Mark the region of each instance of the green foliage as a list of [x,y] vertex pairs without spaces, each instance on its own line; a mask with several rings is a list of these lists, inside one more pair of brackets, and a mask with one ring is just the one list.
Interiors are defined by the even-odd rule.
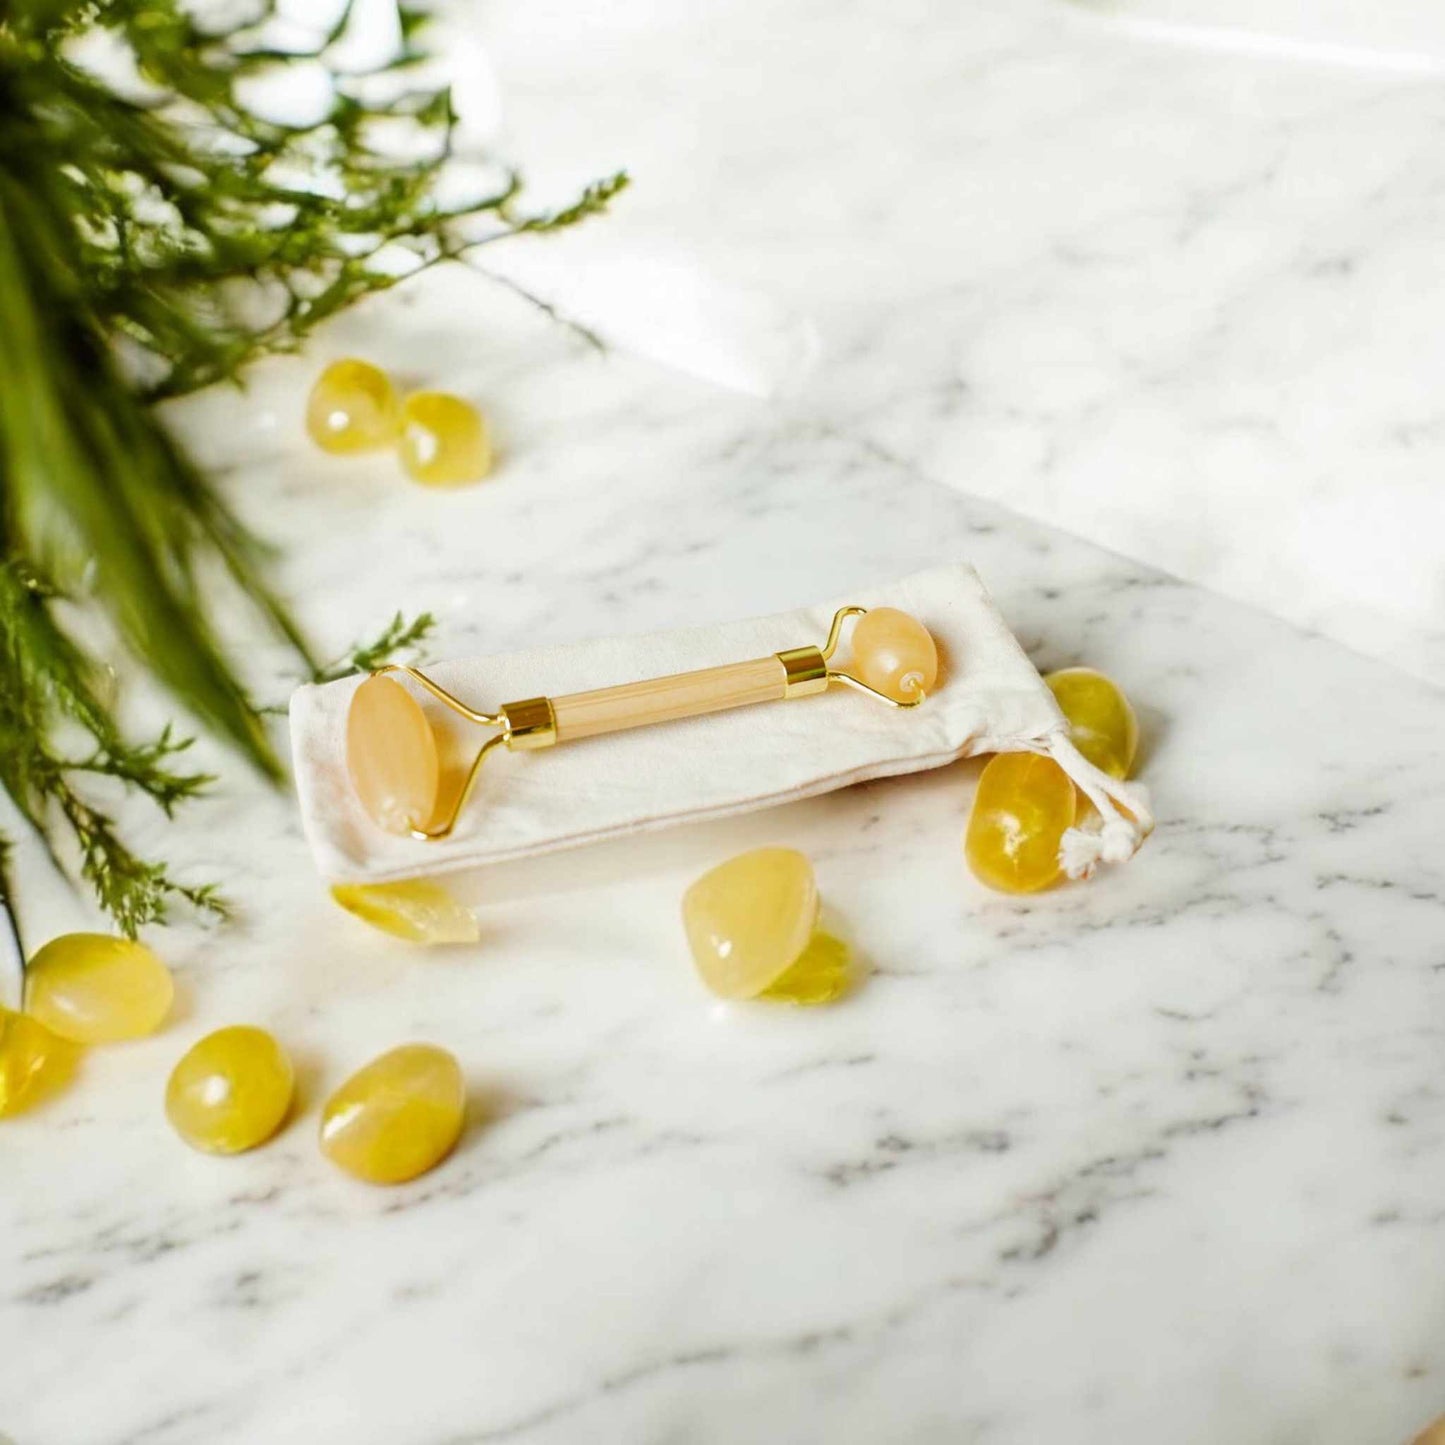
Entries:
[[374,671],[397,657],[401,653],[414,650],[431,634],[436,625],[436,617],[429,612],[422,612],[409,623],[399,611],[379,636],[369,644],[358,644],[340,661],[318,672],[313,680],[320,682],[331,681],[357,673]]
[[[443,205],[437,185],[452,159],[456,120],[447,90],[415,83],[420,15],[403,11],[404,51],[372,76],[339,74],[330,58],[347,16],[309,52],[278,51],[269,39],[270,4],[219,33],[174,0],[11,0],[0,14],[0,678],[0,780],[21,814],[49,840],[62,824],[101,903],[126,932],[161,918],[174,901],[215,910],[214,892],[175,884],[161,867],[136,858],[75,783],[86,774],[106,774],[149,796],[168,813],[207,781],[175,766],[185,746],[168,731],[148,744],[127,744],[92,682],[93,669],[57,609],[56,589],[101,606],[137,658],[199,719],[273,777],[280,771],[259,717],[209,621],[217,571],[224,573],[316,676],[323,675],[288,611],[263,580],[264,550],[171,437],[148,402],[235,378],[258,354],[295,348],[327,317],[411,272],[460,255],[483,239],[570,227],[601,211],[627,182],[622,174],[589,187],[574,204],[549,214],[520,211],[521,180],[509,172],[486,194]],[[327,114],[305,125],[266,119],[246,102],[248,88],[279,68],[320,61],[335,81]],[[88,738],[88,752],[71,757],[54,740],[68,728]],[[105,78],[83,58],[100,40],[112,51]],[[392,648],[413,642],[399,622]]]
[[[56,594],[36,576],[14,563],[0,567],[0,674],[7,682],[0,694],[0,784],[49,850],[58,867],[66,866],[65,848],[76,853],[79,871],[121,930],[130,937],[146,924],[163,922],[175,903],[224,917],[229,908],[215,886],[177,882],[165,865],[141,859],[123,842],[110,815],[88,801],[74,786],[78,775],[106,776],[144,794],[169,817],[179,804],[202,793],[213,778],[174,765],[193,743],[166,726],[154,739],[134,744],[121,735],[97,688],[95,666],[62,631],[55,620]],[[374,669],[420,643],[436,624],[425,612],[409,623],[398,613],[376,639],[353,647],[343,662],[316,674],[318,681]],[[0,837],[0,909],[12,911],[7,872],[10,842]],[[61,737],[74,741],[71,750],[62,749]],[[69,837],[57,837],[57,823]]]
[[[46,843],[59,864],[54,825],[64,823],[78,856],[79,870],[121,929],[132,936],[143,924],[163,920],[171,903],[179,901],[216,913],[225,911],[213,888],[188,886],[171,878],[164,865],[143,861],[123,843],[109,815],[86,800],[74,785],[78,774],[108,775],[147,794],[170,816],[177,804],[197,794],[211,780],[204,774],[178,770],[173,764],[190,742],[176,739],[169,728],[147,744],[131,745],[122,738],[96,688],[94,667],[59,627],[54,614],[55,594],[37,576],[13,562],[0,568],[0,676],[0,781],[19,812]],[[74,738],[81,752],[62,751],[62,737]],[[0,896],[9,904],[9,886],[0,885]]]

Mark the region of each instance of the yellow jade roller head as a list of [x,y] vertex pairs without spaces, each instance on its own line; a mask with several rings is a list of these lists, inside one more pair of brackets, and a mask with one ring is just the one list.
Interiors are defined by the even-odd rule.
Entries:
[[919,700],[932,690],[937,678],[938,654],[932,635],[915,619],[900,610],[884,607],[869,610],[858,619],[851,638],[851,650],[854,663],[863,682],[892,701],[903,704]]
[[[573,740],[768,701],[812,695],[840,682],[895,708],[912,708],[922,703],[938,678],[938,653],[932,637],[920,622],[898,609],[851,606],[836,612],[825,645],[792,648],[761,658],[553,698],[538,697],[505,704],[494,714],[475,711],[414,667],[385,667],[361,683],[353,696],[347,720],[347,765],[353,789],[370,818],[384,830],[423,840],[444,838],[453,830],[487,753],[501,743],[513,751],[534,750]],[[500,729],[480,747],[447,817],[436,823],[440,770],[435,735],[417,699],[390,673],[407,676],[449,709],[476,725]],[[850,643],[852,670],[830,667],[846,621],[857,617]]]
[[375,674],[365,680],[354,695],[348,712],[346,754],[351,785],[370,818],[388,832],[406,834],[429,823],[436,806],[440,773],[436,735],[418,702],[406,688],[389,676]]

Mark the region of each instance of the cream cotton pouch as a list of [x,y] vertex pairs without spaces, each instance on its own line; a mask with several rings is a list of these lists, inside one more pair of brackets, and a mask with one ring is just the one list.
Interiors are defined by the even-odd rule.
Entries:
[[[443,662],[426,668],[425,681],[391,674],[418,704],[438,748],[443,811],[453,803],[480,744],[490,735],[494,745],[450,831],[428,839],[386,829],[362,805],[348,763],[348,718],[363,677],[298,688],[289,706],[294,768],[304,830],[321,873],[333,883],[387,882],[472,868],[682,823],[724,817],[820,794],[862,781],[936,768],[959,759],[996,752],[1031,752],[1052,757],[1095,806],[1091,820],[1064,833],[1060,864],[1072,878],[1132,855],[1153,826],[1146,789],[1105,775],[1080,754],[1052,694],[1005,625],[973,567],[961,564],[929,570],[839,601],[740,622]],[[937,645],[938,675],[921,704],[900,707],[852,686],[830,687],[809,664],[844,609],[895,608],[922,623]],[[682,675],[715,668],[731,677],[729,701],[703,702],[720,710],[666,720]],[[614,693],[631,693],[632,721],[609,733],[600,726]],[[475,722],[437,700],[440,693],[476,712]],[[688,683],[695,700],[704,683]]]

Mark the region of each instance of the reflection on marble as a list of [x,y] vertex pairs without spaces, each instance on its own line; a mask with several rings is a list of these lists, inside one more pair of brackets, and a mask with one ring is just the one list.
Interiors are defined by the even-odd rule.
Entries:
[[[693,26],[642,1],[581,16],[556,2],[502,7],[493,40],[515,132],[539,153],[540,174],[575,174],[625,155],[638,181],[609,238],[679,236],[717,274],[764,289],[818,320],[825,360],[811,393],[821,417],[847,422],[928,475],[1240,598],[1445,682],[1445,420],[1437,381],[1445,371],[1441,86],[1418,77],[1145,42],[1127,33],[1128,0],[1110,21],[1063,0],[762,5],[737,0]],[[1325,24],[1322,6],[1278,2],[1273,29],[1292,11],[1306,32]],[[583,139],[557,97],[566,87],[593,121]],[[1377,8],[1336,6],[1343,22]]]
[[1177,44],[1272,55],[1282,58],[1417,74],[1439,73],[1445,66],[1445,15],[1428,0],[1376,0],[1364,7],[1347,0],[1229,0],[1070,0],[1124,30]]
[[[288,543],[281,574],[325,649],[337,651],[402,607],[440,613],[439,651],[487,650],[776,609],[959,556],[975,562],[1039,665],[1100,665],[1136,698],[1160,828],[1137,860],[1092,882],[1021,900],[986,894],[963,870],[959,844],[977,765],[874,784],[755,816],[496,869],[466,882],[484,933],[479,947],[420,954],[333,909],[311,873],[292,807],[221,757],[221,794],[172,825],[134,808],[126,824],[197,878],[225,875],[243,913],[233,928],[179,930],[158,940],[180,976],[178,1016],[155,1038],[91,1053],[72,1091],[0,1126],[0,1427],[22,1445],[559,1445],[576,1441],[1332,1445],[1401,1441],[1445,1406],[1445,1170],[1441,694],[1395,669],[932,480],[984,481],[977,448],[1018,456],[1017,479],[1066,434],[1056,413],[1092,414],[1090,365],[1065,368],[1081,391],[1028,407],[1003,358],[1030,357],[1027,264],[1004,184],[1085,204],[1088,135],[1051,176],[998,169],[995,207],[981,178],[970,254],[997,250],[994,282],[937,283],[964,221],[917,181],[970,128],[1007,137],[1088,130],[1086,95],[1128,109],[1180,86],[1179,59],[1132,55],[1087,78],[1045,20],[1009,8],[857,10],[796,0],[768,27],[744,4],[702,20],[639,3],[583,22],[574,6],[537,10],[533,90],[514,83],[523,7],[500,7],[498,62],[521,133],[544,95],[597,117],[587,142],[617,158],[624,118],[680,105],[670,145],[684,149],[693,128],[795,149],[753,170],[750,209],[712,149],[673,161],[639,226],[718,188],[702,220],[731,228],[740,283],[757,284],[769,246],[785,303],[816,318],[835,351],[811,392],[767,405],[582,347],[476,277],[439,275],[336,324],[310,357],[262,367],[246,397],[206,396],[177,417],[260,527]],[[774,842],[810,852],[830,914],[872,971],[854,998],[819,1012],[717,1005],[692,977],[677,911],[685,884],[728,853]],[[327,460],[302,445],[296,400],[324,359],[354,351],[487,404],[505,452],[493,481],[450,495],[410,488],[387,459]],[[318,1154],[317,1111],[328,1090],[374,1053],[411,1038],[448,1046],[469,1071],[473,1122],[453,1160],[413,1185],[379,1192],[338,1175]],[[168,1067],[205,1031],[241,1020],[271,1027],[297,1059],[302,1108],[272,1147],[226,1161],[194,1155],[169,1134],[160,1103]],[[786,91],[766,124],[718,75],[772,84],[788,52],[818,78]],[[905,57],[922,70],[911,132],[876,125]],[[75,921],[37,872],[25,921],[32,939]],[[810,125],[827,78],[852,97],[830,135]],[[256,687],[279,702],[290,684],[282,657],[255,652]],[[1168,283],[1118,324],[1170,328]],[[935,264],[900,269],[884,244],[909,230]],[[961,379],[948,358],[993,344],[996,367]],[[1123,371],[1105,369],[1096,413],[1106,427]],[[870,171],[896,147],[898,187],[889,199]],[[1244,158],[1243,135],[1224,138],[1219,186]],[[949,45],[953,77],[977,102],[940,103]],[[1065,294],[1050,260],[1035,273],[1043,296]],[[852,179],[819,168],[834,148],[859,169]],[[1247,349],[1242,308],[1216,338]],[[985,373],[995,400],[969,410]]]

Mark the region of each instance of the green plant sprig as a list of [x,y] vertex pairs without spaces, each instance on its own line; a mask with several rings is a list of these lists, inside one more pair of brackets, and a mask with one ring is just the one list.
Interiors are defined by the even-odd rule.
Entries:
[[[11,564],[0,568],[0,783],[60,869],[67,867],[66,850],[76,854],[80,874],[120,930],[133,938],[143,926],[165,922],[177,903],[222,918],[231,908],[215,884],[193,885],[177,880],[166,865],[141,858],[123,841],[111,816],[84,795],[84,775],[106,777],[147,798],[169,818],[180,804],[204,794],[216,779],[210,774],[178,768],[173,764],[194,744],[167,725],[151,740],[133,743],[121,735],[97,690],[95,666],[57,625],[54,609],[61,600],[45,582]],[[399,613],[374,640],[356,644],[342,660],[313,675],[320,682],[372,670],[417,647],[434,629],[435,617],[424,612],[409,622]],[[0,835],[0,905],[15,929],[9,866],[11,843]],[[88,750],[76,755],[62,751],[57,736],[68,731]]]
[[[180,803],[199,794],[212,780],[208,775],[174,769],[171,762],[191,744],[166,728],[157,738],[139,745],[125,741],[95,686],[95,667],[59,627],[54,612],[56,593],[37,576],[12,563],[0,568],[0,781],[17,809],[44,842],[57,866],[65,866],[55,825],[63,822],[79,859],[79,871],[121,930],[131,937],[145,924],[164,920],[171,904],[180,900],[207,913],[225,912],[215,888],[178,883],[163,865],[142,860],[121,839],[111,818],[76,787],[77,774],[107,775],[150,797],[168,817]],[[77,758],[60,750],[61,723],[89,749]],[[11,889],[7,879],[0,887],[8,911]],[[0,857],[9,860],[8,839]]]
[[423,611],[410,621],[398,611],[378,637],[369,643],[357,644],[340,660],[314,674],[313,681],[326,682],[363,672],[372,672],[392,661],[401,653],[415,651],[433,632],[438,622],[433,613]]
[[[216,32],[174,0],[11,0],[0,21],[0,785],[56,854],[60,828],[100,903],[126,933],[162,919],[177,901],[215,912],[215,890],[177,883],[162,866],[138,858],[81,788],[85,776],[108,775],[170,812],[208,782],[176,763],[186,745],[170,729],[145,744],[126,741],[93,683],[97,668],[58,610],[61,593],[106,612],[131,651],[201,722],[274,778],[281,772],[260,718],[212,624],[216,562],[313,676],[329,675],[263,574],[267,552],[166,430],[149,402],[230,380],[262,353],[295,350],[320,323],[369,294],[503,236],[558,231],[600,214],[628,182],[622,173],[588,187],[571,206],[530,215],[521,207],[522,180],[507,170],[489,192],[452,206],[438,200],[438,184],[455,157],[456,117],[447,89],[418,83],[420,13],[402,10],[402,51],[368,75],[346,75],[330,59],[350,12],[304,53],[279,52],[263,38],[274,7],[262,0],[244,22]],[[279,123],[247,104],[247,87],[275,68],[319,61],[333,77],[334,103],[310,124]],[[124,83],[85,67],[80,47],[101,36],[134,74]],[[400,632],[368,657],[414,641]],[[84,739],[77,752],[57,741],[69,732]],[[382,100],[364,82],[389,81]],[[0,906],[12,897],[0,876]],[[387,142],[398,128],[409,144]]]

